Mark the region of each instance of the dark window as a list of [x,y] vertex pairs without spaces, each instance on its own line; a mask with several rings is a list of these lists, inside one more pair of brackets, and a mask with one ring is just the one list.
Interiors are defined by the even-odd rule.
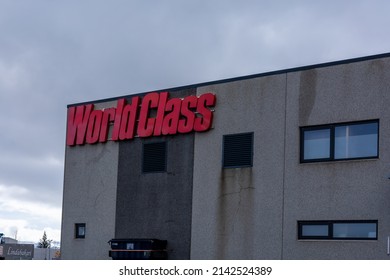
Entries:
[[253,132],[249,133],[244,133],[228,135],[223,135],[223,168],[232,168],[251,167],[253,164]]
[[86,234],[86,224],[84,223],[76,223],[75,226],[75,238],[78,239],[84,239]]
[[167,147],[166,142],[160,142],[156,143],[148,143],[143,145],[143,155],[142,172],[146,173],[159,172],[166,172],[167,153],[166,145]]
[[378,158],[378,145],[379,121],[375,120],[371,121],[337,124],[307,127],[301,128],[301,162],[327,161],[353,159],[372,158]]
[[377,240],[377,236],[378,222],[376,221],[298,221],[298,239],[302,240],[309,239],[320,239],[343,240]]

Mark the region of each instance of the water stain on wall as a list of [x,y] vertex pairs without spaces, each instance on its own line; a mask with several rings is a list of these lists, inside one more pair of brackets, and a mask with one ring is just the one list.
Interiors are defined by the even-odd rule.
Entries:
[[242,252],[237,255],[244,255],[248,257],[252,255],[253,248],[254,232],[254,188],[252,172],[252,168],[237,168],[233,169],[222,169],[220,176],[217,203],[216,239],[215,240],[217,251],[215,259],[235,259],[234,252]]
[[316,96],[317,78],[317,71],[313,69],[313,70],[304,71],[301,73],[299,91],[299,124],[302,126],[307,125],[313,108],[315,103]]

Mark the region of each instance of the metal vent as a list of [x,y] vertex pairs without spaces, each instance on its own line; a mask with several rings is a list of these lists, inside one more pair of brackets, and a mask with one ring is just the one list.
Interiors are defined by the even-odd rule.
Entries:
[[142,172],[146,173],[155,172],[165,172],[166,170],[166,160],[167,156],[166,147],[167,147],[166,142],[159,142],[157,143],[152,143],[144,144],[143,147],[143,159]]
[[223,135],[223,168],[230,168],[251,167],[253,164],[253,133],[240,133],[242,134]]

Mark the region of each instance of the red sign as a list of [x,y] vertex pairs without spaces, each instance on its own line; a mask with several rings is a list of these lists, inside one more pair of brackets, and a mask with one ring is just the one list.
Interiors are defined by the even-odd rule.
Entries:
[[215,106],[216,100],[216,96],[211,93],[206,93],[199,96],[188,96],[184,98],[169,98],[169,92],[153,92],[146,95],[142,98],[138,96],[132,97],[131,103],[127,103],[126,98],[118,99],[116,108],[111,108],[100,110],[94,110],[94,104],[82,105],[68,108],[67,127],[67,136],[66,141],[67,145],[71,146],[75,145],[92,144],[99,142],[103,143],[107,141],[110,124],[113,124],[111,140],[115,141],[132,139],[136,136],[141,137],[146,137],[166,135],[172,135],[180,133],[188,133],[193,131],[200,132],[210,130],[212,123],[213,113],[210,107]]

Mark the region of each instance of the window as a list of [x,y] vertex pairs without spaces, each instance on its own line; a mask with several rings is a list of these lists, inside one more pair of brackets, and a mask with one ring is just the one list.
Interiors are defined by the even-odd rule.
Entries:
[[376,221],[298,221],[298,239],[302,240],[309,239],[320,239],[343,240],[377,240],[377,236],[378,222]]
[[379,123],[378,119],[373,121],[326,125],[321,126],[305,127],[301,128],[301,162],[330,161],[351,159],[374,158],[378,158],[378,139]]
[[242,134],[223,135],[223,168],[232,168],[251,167],[253,164],[253,133],[240,133]]
[[328,224],[324,224],[318,223],[320,224],[302,224],[301,227],[301,236],[304,237],[328,237],[329,235],[329,226]]
[[167,148],[166,142],[159,142],[155,143],[148,143],[143,145],[143,155],[142,172],[147,173],[162,172],[166,172],[167,152],[166,146]]
[[75,238],[78,239],[84,239],[86,234],[86,224],[84,223],[76,223],[75,226]]

